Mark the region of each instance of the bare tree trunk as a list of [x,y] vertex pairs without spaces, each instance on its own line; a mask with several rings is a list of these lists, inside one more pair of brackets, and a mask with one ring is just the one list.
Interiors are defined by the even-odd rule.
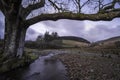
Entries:
[[24,50],[24,44],[26,31],[26,27],[25,29],[24,27],[20,25],[20,21],[18,20],[11,20],[13,21],[9,20],[6,19],[5,22],[5,27],[6,25],[5,31],[5,35],[4,50],[4,55],[2,55],[6,58],[13,58],[17,57],[21,58]]
[[16,49],[15,51],[16,45],[16,40],[17,28],[16,24],[12,23],[13,22],[6,19],[5,22],[5,27],[6,25],[5,32],[5,39],[4,52],[4,56],[7,57],[15,57],[16,55],[15,56]]
[[21,30],[17,32],[21,32],[20,33],[19,39],[20,38],[18,42],[17,55],[20,59],[21,58],[23,54],[24,50],[25,39],[26,33],[26,28],[21,28]]

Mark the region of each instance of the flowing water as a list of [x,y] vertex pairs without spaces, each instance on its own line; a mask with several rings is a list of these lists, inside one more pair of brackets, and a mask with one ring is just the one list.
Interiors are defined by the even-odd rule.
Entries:
[[10,72],[6,74],[1,76],[0,79],[1,80],[68,80],[68,77],[66,75],[66,71],[65,67],[61,62],[61,61],[57,59],[51,58],[52,56],[56,55],[55,53],[51,53],[46,56],[39,57],[39,59],[38,59],[31,64],[29,65],[31,66],[15,70]]

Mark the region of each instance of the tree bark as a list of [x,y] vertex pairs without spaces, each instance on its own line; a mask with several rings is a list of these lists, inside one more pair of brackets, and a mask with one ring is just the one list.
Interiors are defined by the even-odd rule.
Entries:
[[20,28],[22,29],[18,31],[20,34],[21,35],[17,38],[19,38],[17,51],[17,55],[20,59],[21,58],[24,52],[24,46],[25,42],[26,30],[28,29],[24,28]]
[[5,19],[5,27],[6,25],[5,30],[5,37],[4,48],[4,52],[3,56],[8,59],[10,58],[14,58],[17,57],[21,58],[24,50],[25,37],[26,31],[27,28],[24,28],[23,25],[19,24],[21,23],[21,21],[16,19],[17,20],[13,20]]
[[10,57],[8,58],[12,57],[16,57],[15,56],[16,49],[15,51],[16,45],[16,40],[17,28],[15,23],[14,22],[7,19],[5,21],[5,27],[6,25],[5,30],[5,38],[4,51],[4,57],[8,57],[6,58]]

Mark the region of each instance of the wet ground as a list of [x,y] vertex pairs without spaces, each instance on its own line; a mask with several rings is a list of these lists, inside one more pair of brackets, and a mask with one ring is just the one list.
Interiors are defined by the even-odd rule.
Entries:
[[22,68],[12,71],[9,72],[5,74],[0,76],[0,80],[68,80],[68,77],[65,75],[67,74],[65,66],[63,65],[61,61],[55,58],[50,58],[53,56],[57,54],[56,52],[56,54],[51,52],[50,54],[49,52],[49,54],[45,56],[39,57],[39,59],[38,59],[32,63],[29,67]]

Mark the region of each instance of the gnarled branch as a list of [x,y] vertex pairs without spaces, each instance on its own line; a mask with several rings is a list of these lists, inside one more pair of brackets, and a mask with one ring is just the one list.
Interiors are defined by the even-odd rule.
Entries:
[[31,4],[27,7],[22,10],[23,11],[22,14],[23,12],[23,17],[26,18],[30,13],[32,11],[39,8],[44,7],[45,3],[45,0],[41,0],[41,1],[35,4]]
[[38,22],[46,20],[55,20],[53,21],[60,19],[64,19],[79,20],[88,20],[97,21],[101,20],[108,21],[112,20],[113,18],[120,17],[120,11],[115,11],[117,12],[110,11],[112,12],[102,14],[102,13],[93,14],[89,14],[75,13],[66,12],[62,13],[50,14],[42,14],[33,18],[29,19],[25,21],[25,24],[29,25],[29,26]]

